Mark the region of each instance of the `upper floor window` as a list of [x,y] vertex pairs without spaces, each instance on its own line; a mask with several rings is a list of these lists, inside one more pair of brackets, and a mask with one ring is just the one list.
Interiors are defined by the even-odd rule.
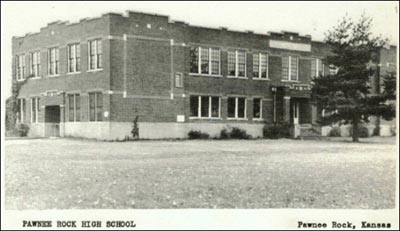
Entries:
[[209,118],[220,118],[220,99],[219,97],[209,96],[191,96],[190,99],[190,117]]
[[235,50],[237,51],[228,51],[228,74],[229,76],[240,77],[246,77],[246,53],[245,51],[241,51]]
[[68,109],[69,115],[68,113],[69,121],[71,122],[80,121],[80,98],[79,94],[69,94],[68,97]]
[[220,75],[220,50],[221,49],[217,48],[192,47],[190,50],[190,72],[192,73],[210,75]]
[[68,45],[67,53],[68,55],[68,73],[80,72],[80,44],[78,43],[75,44],[72,44]]
[[298,79],[298,59],[297,57],[289,56],[285,56],[283,57],[282,58],[282,80],[293,81],[297,81]]
[[88,45],[89,51],[89,70],[94,70],[101,69],[102,67],[102,43],[101,39],[95,39],[97,40],[93,40],[89,41]]
[[89,94],[89,120],[92,121],[102,121],[102,93],[100,92],[92,92],[90,93]]
[[324,66],[321,59],[312,59],[311,62],[311,77],[313,78],[317,77],[321,75],[323,75],[324,71]]
[[228,106],[227,104],[228,110],[228,118],[243,119],[247,118],[246,117],[246,109],[247,105],[246,102],[246,98],[240,97],[228,97]]
[[253,77],[256,78],[264,79],[268,79],[268,56],[269,55],[260,53],[258,54],[253,54]]
[[48,70],[48,74],[51,76],[60,74],[59,73],[59,49],[57,48],[50,48],[48,51]]
[[30,69],[30,73],[32,77],[39,77],[40,75],[41,70],[40,57],[40,51],[37,51],[30,53],[30,65],[31,63]]
[[17,80],[23,80],[25,77],[24,72],[25,74],[25,55],[17,55],[16,58],[16,76]]
[[40,98],[36,97],[32,98],[31,99],[31,123],[38,123],[38,118],[40,110],[40,104],[39,106],[40,100]]

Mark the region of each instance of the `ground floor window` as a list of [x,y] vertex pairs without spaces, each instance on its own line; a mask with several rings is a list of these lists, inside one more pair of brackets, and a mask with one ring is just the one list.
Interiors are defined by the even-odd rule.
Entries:
[[246,106],[247,108],[246,102],[246,98],[242,97],[228,97],[228,118],[242,119],[246,118]]
[[40,102],[40,98],[36,97],[32,98],[31,99],[31,123],[38,123],[38,116],[40,111],[40,107],[39,102]]
[[262,117],[262,99],[260,98],[254,98],[253,101],[253,118],[256,119],[261,119]]
[[190,99],[190,117],[209,118],[220,118],[220,97],[210,96],[191,96]]
[[69,121],[71,122],[75,122],[80,121],[80,98],[79,94],[69,94],[68,97],[68,112]]
[[89,93],[89,117],[90,121],[102,121],[102,93],[100,92],[91,92],[93,93]]
[[17,104],[18,110],[17,115],[17,119],[19,123],[24,123],[25,109],[25,99],[18,99]]

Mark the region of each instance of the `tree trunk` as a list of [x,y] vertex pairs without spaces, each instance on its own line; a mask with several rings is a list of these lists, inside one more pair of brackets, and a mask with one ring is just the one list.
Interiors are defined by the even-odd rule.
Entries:
[[358,120],[353,120],[352,138],[352,141],[355,142],[359,142],[359,127]]

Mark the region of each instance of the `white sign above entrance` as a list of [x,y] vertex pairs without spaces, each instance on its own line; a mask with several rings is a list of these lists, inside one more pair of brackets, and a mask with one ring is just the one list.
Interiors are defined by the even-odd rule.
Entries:
[[301,43],[297,43],[285,41],[275,40],[270,40],[269,42],[269,46],[272,48],[284,49],[289,50],[294,50],[298,51],[311,52],[311,44]]

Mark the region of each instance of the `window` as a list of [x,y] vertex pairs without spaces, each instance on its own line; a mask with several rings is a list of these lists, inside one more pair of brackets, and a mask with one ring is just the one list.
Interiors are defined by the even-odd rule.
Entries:
[[175,86],[180,88],[183,87],[183,82],[182,73],[176,73],[175,76]]
[[40,110],[40,104],[39,106],[40,98],[36,97],[33,98],[31,98],[31,123],[38,123],[38,118]]
[[80,70],[80,44],[78,43],[74,44],[72,44],[68,45],[68,73],[72,73],[79,72]]
[[282,58],[282,80],[293,81],[297,81],[298,79],[298,59],[297,57],[289,56],[285,56],[283,57]]
[[80,98],[79,94],[69,94],[68,97],[68,113],[69,121],[71,122],[75,122],[80,121]]
[[17,80],[23,80],[25,77],[25,55],[17,55],[16,58],[16,74]]
[[339,69],[339,68],[331,64],[330,66],[329,64],[329,73],[332,75],[336,75],[338,73]]
[[190,117],[207,118],[220,118],[220,99],[219,97],[209,96],[191,96],[190,99]]
[[229,76],[240,77],[246,77],[246,52],[242,51],[228,51],[228,74]]
[[37,52],[32,52],[30,55],[30,62],[31,66],[30,69],[30,73],[32,77],[39,77],[40,75],[41,70],[40,65],[40,51],[35,51]]
[[317,77],[321,75],[323,75],[324,71],[324,66],[321,59],[315,59],[311,60],[311,77],[313,78]]
[[268,73],[267,75],[268,69],[268,58],[267,54],[264,54],[260,53],[258,54],[253,54],[253,77],[263,79],[268,79]]
[[260,98],[254,98],[253,101],[253,119],[261,119],[262,117],[262,99]]
[[51,76],[58,75],[59,73],[59,49],[57,48],[50,48],[48,51],[48,61],[49,59],[48,65],[49,63],[48,70],[48,74]]
[[246,102],[246,98],[238,97],[228,97],[228,118],[241,119],[245,119],[246,117],[246,106],[247,108]]
[[102,93],[100,92],[91,92],[93,93],[89,93],[89,120],[92,121],[102,121]]
[[18,99],[17,103],[18,109],[17,122],[22,123],[24,123],[25,113],[25,99]]
[[89,41],[88,45],[89,53],[89,70],[97,70],[102,68],[102,41],[99,39],[95,39],[97,40],[93,40]]
[[220,50],[221,49],[217,48],[192,47],[191,49],[190,47],[190,71],[191,73],[208,75],[220,75]]

